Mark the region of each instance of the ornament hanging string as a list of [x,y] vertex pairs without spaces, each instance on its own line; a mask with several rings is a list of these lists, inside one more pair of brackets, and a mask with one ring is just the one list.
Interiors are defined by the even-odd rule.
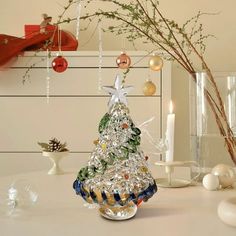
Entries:
[[59,55],[61,55],[61,27],[62,26],[58,25],[58,43]]
[[61,73],[65,71],[67,69],[68,65],[68,63],[66,59],[62,56],[61,47],[61,30],[59,26],[58,27],[58,45],[59,53],[58,51],[57,56],[52,62],[52,66],[53,70],[57,72],[57,73]]
[[122,52],[124,52],[125,54],[126,50],[126,45],[125,38],[123,38],[122,41]]
[[80,23],[81,9],[81,0],[78,0],[77,9],[77,19],[76,34],[76,40],[78,41],[80,30]]
[[99,41],[98,39],[99,43],[99,60],[98,75],[98,90],[100,94],[102,87],[102,71],[103,55],[102,39],[102,31],[101,24],[101,20],[99,20],[98,25],[98,35]]
[[50,92],[50,67],[49,63],[50,63],[49,59],[50,57],[50,53],[48,49],[47,50],[47,56],[46,54],[47,58],[47,64],[46,69],[47,73],[46,80],[46,94],[47,104],[49,104]]

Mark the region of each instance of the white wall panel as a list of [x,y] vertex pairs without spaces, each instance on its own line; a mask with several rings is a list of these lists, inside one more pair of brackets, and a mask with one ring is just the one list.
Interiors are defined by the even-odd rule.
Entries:
[[[88,160],[89,154],[94,148],[93,142],[98,136],[98,125],[101,118],[108,110],[107,104],[109,99],[108,95],[98,92],[98,56],[97,52],[62,52],[69,63],[69,67],[65,72],[60,74],[50,71],[51,76],[50,85],[50,101],[48,105],[45,97],[46,89],[46,83],[45,79],[46,75],[45,61],[43,61],[30,71],[30,81],[22,85],[22,76],[25,72],[27,67],[34,62],[45,58],[45,52],[40,53],[36,58],[32,52],[30,52],[18,58],[17,62],[10,68],[4,71],[0,71],[0,175],[5,175],[11,173],[18,173],[27,171],[46,170],[50,167],[50,162],[41,156],[40,148],[37,144],[38,141],[48,141],[52,136],[68,143],[69,149],[73,152],[70,157],[62,162],[63,166],[77,169]],[[147,120],[152,117],[156,119],[148,125],[148,129],[152,136],[157,140],[164,135],[166,124],[166,116],[168,112],[168,104],[170,100],[170,88],[171,70],[169,62],[165,62],[161,72],[151,72],[147,66],[148,57],[143,58],[146,52],[128,52],[133,62],[138,62],[131,70],[127,78],[127,85],[133,85],[134,89],[128,97],[129,106],[131,117],[137,125]],[[120,52],[104,52],[102,73],[103,81],[103,85],[112,85],[116,74],[120,71],[116,68],[115,59]],[[148,73],[157,87],[157,91],[155,96],[145,97],[142,93],[142,85],[148,77]],[[145,136],[143,136],[142,148],[147,153],[151,152],[151,148]],[[154,156],[151,158],[158,158]]]
[[[71,151],[91,151],[93,147],[93,140],[97,139],[98,135],[98,124],[104,114],[108,111],[107,104],[109,98],[97,97],[99,98],[81,97],[76,98],[62,97],[51,98],[49,104],[46,103],[46,98],[30,97],[0,97],[1,116],[0,131],[1,137],[0,148],[0,152],[21,151],[40,151],[40,148],[37,144],[38,141],[46,141],[52,137],[57,137],[62,140],[66,140]],[[159,137],[160,131],[160,118],[158,111],[160,108],[160,99],[148,97],[145,98],[135,97],[128,98],[131,117],[136,124],[144,121],[154,116],[156,117],[155,121],[150,124],[150,130],[155,137]]]
[[[91,95],[106,94],[102,91],[98,91],[98,68],[71,68],[62,73],[57,73],[50,69],[50,95]],[[22,82],[24,73],[25,73],[26,69],[19,68],[6,71],[0,71],[1,80],[0,85],[0,96],[21,95],[46,95],[46,78],[47,74],[45,69],[40,68],[32,69],[30,73],[30,79],[23,84]],[[134,89],[131,91],[130,95],[143,95],[142,89],[145,82],[148,78],[148,74],[149,70],[142,68],[136,68],[131,70],[127,76],[126,81],[127,85],[134,85]],[[107,68],[102,70],[102,85],[112,85],[114,81],[115,76],[118,74],[122,75],[122,71],[117,69]],[[153,81],[157,87],[157,91],[155,95],[160,95],[161,91],[160,80],[160,72],[156,73],[151,73],[150,75]]]

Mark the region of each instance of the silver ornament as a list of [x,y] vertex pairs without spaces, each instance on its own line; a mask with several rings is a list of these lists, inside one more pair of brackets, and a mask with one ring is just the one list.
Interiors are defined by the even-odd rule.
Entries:
[[223,164],[218,164],[212,169],[211,173],[219,177],[220,184],[222,188],[226,188],[232,186],[235,180],[235,174],[233,168],[227,165]]

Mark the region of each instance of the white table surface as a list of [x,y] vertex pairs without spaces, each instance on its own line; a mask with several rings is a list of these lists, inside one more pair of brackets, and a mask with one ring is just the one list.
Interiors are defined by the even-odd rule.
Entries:
[[221,222],[217,215],[217,206],[220,201],[229,197],[236,196],[236,190],[208,191],[201,186],[197,186],[178,189],[167,189],[159,188],[158,193],[146,203],[142,204],[138,211],[137,215],[131,220],[120,222],[115,222],[103,219],[98,213],[96,209],[91,210],[84,207],[82,198],[78,196],[77,197],[71,185],[76,177],[76,171],[59,176],[49,176],[44,172],[39,172],[27,173],[22,175],[8,176],[0,178],[0,188],[4,188],[11,184],[12,181],[23,178],[28,180],[36,187],[39,194],[39,200],[36,206],[26,211],[21,216],[15,217],[0,217],[0,236],[55,236],[82,236],[131,235],[139,236],[143,235],[178,236],[193,236],[198,235],[207,236],[211,235],[218,236],[236,236],[236,228],[228,226]]

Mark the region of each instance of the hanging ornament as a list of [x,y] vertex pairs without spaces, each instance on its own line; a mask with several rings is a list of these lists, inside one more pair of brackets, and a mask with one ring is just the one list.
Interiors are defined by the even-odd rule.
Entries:
[[158,71],[162,69],[163,65],[163,61],[161,57],[157,55],[152,55],[149,60],[149,66],[151,70]]
[[53,70],[59,73],[60,73],[64,72],[67,68],[68,67],[68,63],[66,59],[62,56],[61,51],[61,29],[59,24],[58,27],[58,31],[57,29],[58,37],[58,42],[59,52],[57,56],[52,62],[52,66]]
[[120,56],[118,56],[116,60],[116,65],[117,63],[118,68],[123,69],[127,69],[129,68],[131,64],[131,60],[129,56],[124,52],[122,52]]
[[155,94],[156,90],[156,86],[151,80],[147,80],[144,84],[143,88],[143,92],[145,96],[151,96]]
[[52,66],[53,70],[59,73],[60,73],[64,72],[67,68],[68,67],[68,63],[66,59],[62,56],[60,55],[56,57],[52,62]]

